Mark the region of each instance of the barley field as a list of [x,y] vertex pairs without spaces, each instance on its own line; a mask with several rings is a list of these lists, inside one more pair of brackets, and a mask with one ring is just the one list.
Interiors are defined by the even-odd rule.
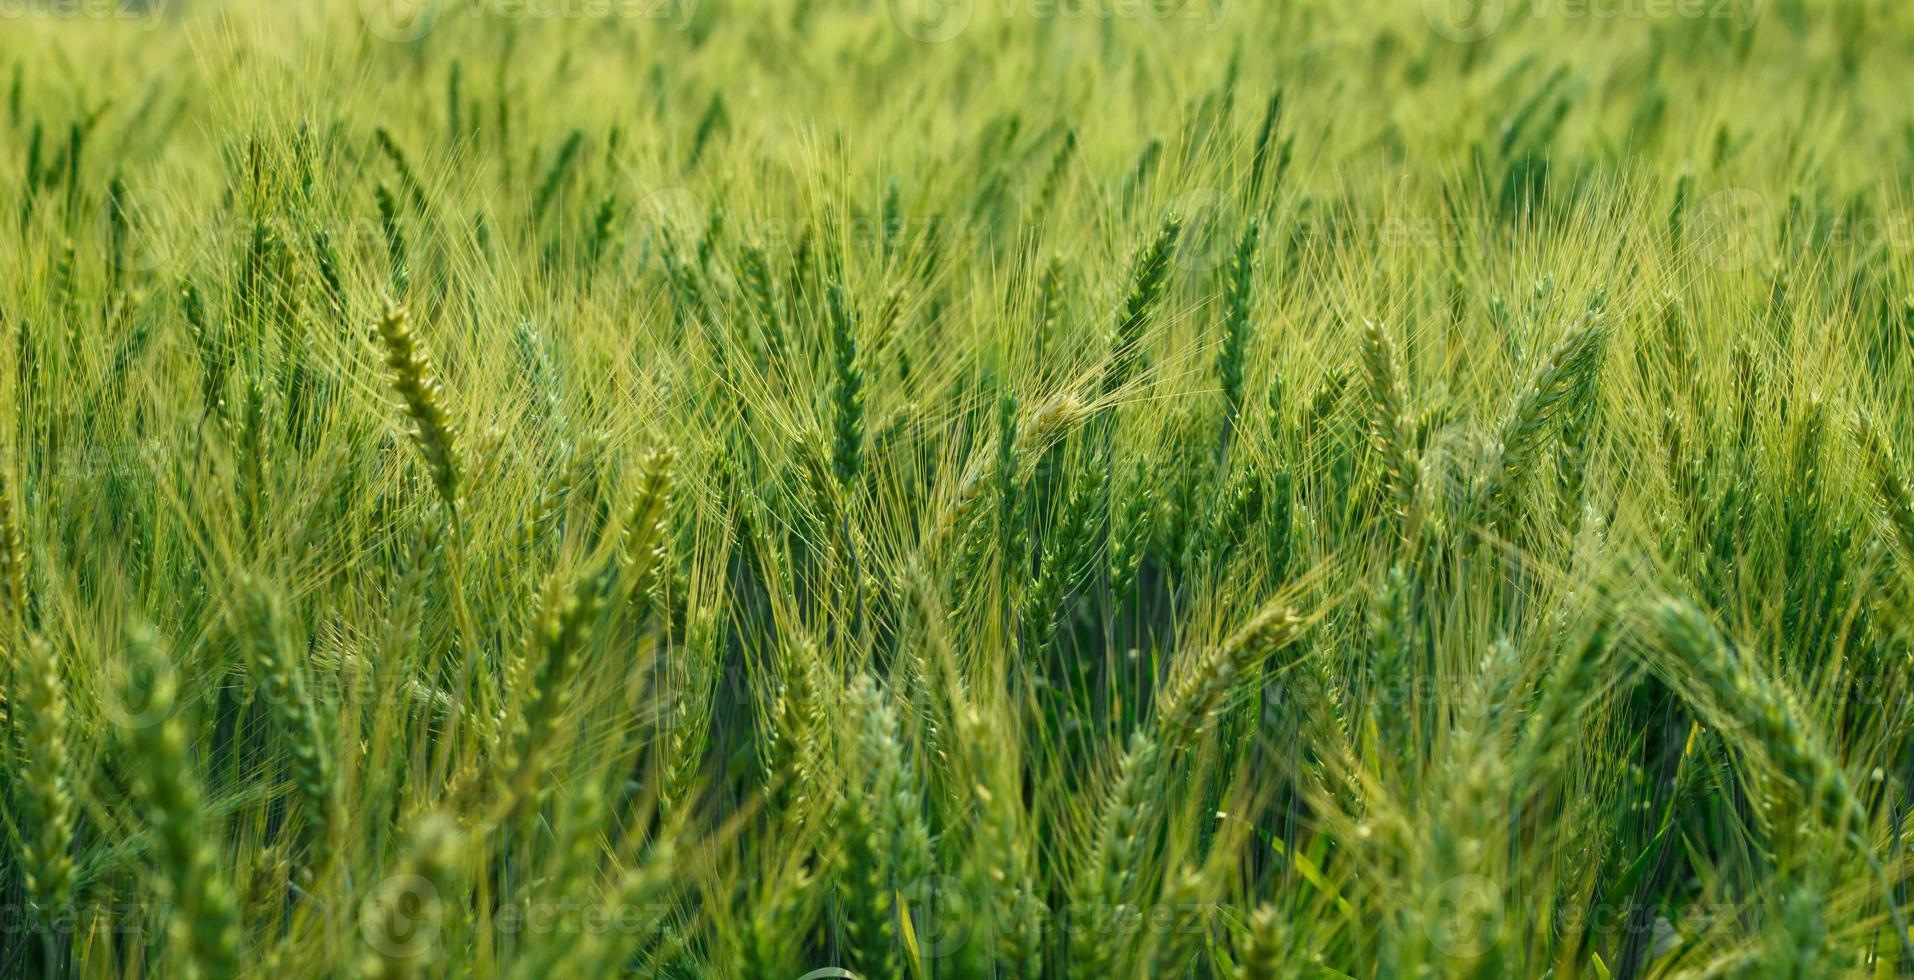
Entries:
[[830,978],[1878,978],[1914,975],[1914,357],[1914,9],[1886,0],[232,0],[13,0],[0,21],[0,977]]

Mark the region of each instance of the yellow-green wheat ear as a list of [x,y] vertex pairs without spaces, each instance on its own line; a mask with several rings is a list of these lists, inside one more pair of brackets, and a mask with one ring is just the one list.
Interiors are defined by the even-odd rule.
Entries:
[[1878,505],[1906,562],[1914,563],[1914,491],[1910,490],[1905,475],[1891,446],[1870,417],[1865,412],[1855,411],[1851,425],[1862,454]]
[[15,666],[12,702],[21,754],[27,765],[21,785],[23,828],[26,837],[24,859],[27,893],[43,916],[57,915],[73,900],[76,870],[70,852],[75,816],[74,801],[69,785],[72,761],[68,746],[69,711],[65,680],[52,646],[38,635],[29,635],[20,651]]
[[121,736],[132,759],[134,792],[145,812],[156,887],[172,907],[169,933],[172,955],[190,974],[208,977],[238,976],[241,929],[236,899],[214,848],[208,843],[204,795],[192,758],[185,706],[179,703],[177,667],[161,653],[156,635],[146,627],[135,627],[128,633],[129,661],[119,694],[120,705],[141,707],[125,715]]
[[371,980],[400,980],[435,975],[446,954],[441,935],[448,908],[463,898],[457,892],[462,854],[469,840],[450,816],[430,811],[414,818],[409,827],[401,828],[405,836],[404,855],[388,876],[374,882],[359,910],[359,932],[366,949],[359,965],[359,976]]
[[1142,730],[1133,733],[1126,750],[1118,759],[1109,789],[1102,800],[1096,832],[1076,881],[1072,902],[1092,916],[1079,940],[1070,945],[1069,980],[1093,980],[1106,976],[1124,959],[1118,946],[1122,935],[1121,925],[1136,906],[1137,899],[1133,887],[1149,841],[1153,836],[1162,803],[1158,787],[1161,776],[1159,745]]
[[1368,321],[1361,330],[1362,360],[1367,382],[1369,432],[1375,451],[1382,464],[1384,478],[1401,514],[1407,515],[1414,510],[1421,467],[1412,438],[1412,429],[1402,357],[1394,337],[1379,323]]
[[307,868],[315,867],[332,854],[343,818],[332,756],[332,749],[321,709],[306,683],[305,666],[296,659],[295,648],[288,635],[288,613],[279,593],[255,579],[242,584],[238,615],[252,678],[266,696],[268,707],[286,743],[303,821],[300,830]]
[[412,329],[403,307],[389,305],[375,327],[394,390],[400,397],[411,426],[411,434],[424,459],[434,487],[449,512],[456,516],[459,509],[462,474],[457,428],[451,420],[443,387],[430,357]]
[[1141,354],[1152,312],[1166,291],[1176,245],[1184,223],[1180,215],[1172,214],[1166,217],[1156,234],[1137,254],[1133,262],[1130,289],[1111,334],[1109,358],[1105,371],[1102,388],[1104,395],[1110,395],[1133,379]]
[[1205,730],[1238,682],[1277,651],[1293,643],[1302,633],[1302,619],[1290,608],[1275,605],[1259,612],[1221,644],[1193,651],[1197,654],[1165,688],[1160,703],[1161,742],[1168,749],[1187,747]]
[[934,869],[931,843],[922,812],[922,800],[899,733],[897,712],[889,696],[868,673],[853,681],[844,704],[854,728],[848,748],[850,764],[836,814],[839,845],[838,880],[845,896],[844,926],[854,945],[854,960],[867,976],[904,978],[906,956],[897,905],[899,889],[917,884]]
[[832,429],[833,435],[831,463],[832,471],[840,484],[848,485],[854,482],[862,469],[864,452],[865,375],[857,352],[856,319],[843,285],[833,282],[827,288],[833,347]]
[[1279,980],[1288,941],[1288,924],[1272,905],[1263,905],[1256,908],[1249,917],[1246,942],[1239,965],[1243,980]]
[[14,486],[14,472],[11,467],[11,454],[6,454],[0,464],[0,614],[4,614],[5,626],[25,626],[29,615],[28,598],[28,562]]
[[656,596],[666,565],[670,535],[669,518],[677,452],[668,447],[649,451],[639,464],[637,485],[633,493],[618,545],[623,589],[628,602],[641,605],[651,602]]

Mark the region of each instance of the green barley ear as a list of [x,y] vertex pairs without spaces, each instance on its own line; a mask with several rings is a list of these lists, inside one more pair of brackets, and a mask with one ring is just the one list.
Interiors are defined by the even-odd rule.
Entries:
[[1420,743],[1416,741],[1416,712],[1423,707],[1414,700],[1420,689],[1416,595],[1416,584],[1399,564],[1389,568],[1369,614],[1367,670],[1369,687],[1368,708],[1380,744],[1386,752],[1386,761],[1412,766],[1420,761]]
[[1417,496],[1420,465],[1412,439],[1411,429],[1413,422],[1408,407],[1408,398],[1401,356],[1392,337],[1377,322],[1367,321],[1362,332],[1362,351],[1370,401],[1370,435],[1376,452],[1382,461],[1384,478],[1399,511],[1405,515],[1412,513]]
[[[765,977],[798,974],[798,951],[810,933],[816,904],[814,897],[819,891],[816,874],[807,867],[808,860],[786,858],[779,868],[756,881],[730,959],[730,969],[722,976]],[[808,853],[800,853],[796,857],[808,859]]]
[[25,187],[20,218],[23,227],[29,220],[38,191],[42,185],[45,134],[43,123],[36,121],[33,126],[27,144],[25,155],[24,181]]
[[837,811],[837,827],[840,844],[837,867],[845,907],[845,925],[855,962],[862,975],[892,980],[909,976],[902,954],[898,921],[908,911],[895,907],[898,891],[915,885],[932,871],[930,841],[912,771],[899,735],[896,712],[873,679],[864,673],[851,685],[845,705],[856,727]]
[[660,806],[671,813],[692,799],[711,728],[715,674],[721,669],[719,648],[725,638],[725,624],[721,609],[715,604],[685,610],[683,662],[686,676],[662,709],[667,719],[659,722],[667,730],[659,742],[661,785],[658,792]]
[[714,93],[706,109],[699,119],[694,130],[691,149],[687,161],[687,169],[695,167],[713,136],[728,126],[729,117],[721,89]]
[[1165,750],[1174,751],[1189,747],[1208,726],[1239,679],[1257,667],[1272,654],[1294,642],[1301,635],[1303,622],[1293,609],[1273,605],[1261,611],[1219,645],[1205,647],[1170,683],[1163,693],[1159,711],[1161,742]]
[[1572,732],[1585,706],[1599,694],[1611,647],[1611,615],[1599,613],[1589,633],[1558,658],[1542,684],[1539,701],[1527,719],[1518,741],[1518,772],[1535,774],[1550,766],[1552,758],[1573,746]]
[[200,355],[201,369],[201,388],[204,416],[223,421],[225,417],[227,380],[230,369],[230,354],[225,348],[224,338],[214,330],[206,314],[204,299],[192,280],[182,278],[179,285],[179,297],[182,311],[189,333]]
[[629,604],[648,603],[654,599],[666,559],[666,551],[669,541],[667,521],[676,455],[674,449],[664,448],[649,452],[639,465],[639,484],[624,524],[619,544],[619,556],[624,593]]
[[672,887],[679,860],[676,844],[668,837],[654,843],[636,865],[619,876],[606,900],[605,907],[627,915],[635,910],[641,914],[634,919],[619,919],[617,928],[591,930],[571,955],[561,960],[551,976],[608,977],[624,975],[630,961],[670,931],[666,899]]
[[1132,734],[1127,750],[1118,762],[1110,790],[1101,807],[1096,836],[1071,898],[1074,904],[1098,917],[1099,921],[1082,924],[1077,941],[1070,943],[1069,980],[1104,980],[1114,974],[1121,960],[1116,939],[1134,904],[1133,890],[1142,852],[1154,830],[1159,753],[1156,742],[1140,730]]
[[13,491],[15,474],[10,465],[11,454],[0,454],[0,458],[9,461],[0,464],[0,614],[6,617],[7,624],[25,626],[29,619],[27,554]]
[[578,489],[591,478],[595,468],[598,443],[597,435],[587,434],[575,445],[566,448],[567,458],[542,489],[529,516],[519,527],[515,544],[523,555],[539,554],[541,544],[563,537],[569,507]]
[[1046,263],[1040,279],[1036,327],[1038,351],[1042,352],[1045,340],[1062,321],[1065,301],[1063,276],[1065,271],[1061,255],[1052,255]]
[[1873,483],[1875,495],[1899,546],[1904,561],[1914,562],[1914,496],[1890,445],[1869,417],[1857,411],[1852,417],[1851,426]]
[[1199,528],[1198,551],[1205,562],[1220,560],[1230,555],[1261,524],[1267,491],[1263,474],[1257,466],[1249,465],[1235,473],[1222,488],[1206,526]]
[[322,227],[311,232],[310,239],[312,256],[330,315],[342,321],[347,315],[347,300],[338,254],[328,231]]
[[1605,332],[1590,313],[1544,358],[1515,397],[1510,412],[1497,431],[1490,459],[1476,486],[1477,509],[1485,529],[1501,528],[1511,518],[1515,493],[1523,477],[1532,469],[1545,432],[1593,379]]
[[122,273],[126,266],[126,248],[130,233],[129,213],[131,205],[129,192],[122,178],[117,175],[110,179],[106,203],[108,222],[109,281],[111,289],[117,290]]
[[[550,822],[552,843],[537,893],[569,899],[587,897],[595,890],[609,813],[605,789],[600,781],[588,776],[570,788],[567,794],[554,802]],[[576,947],[577,935],[569,930],[550,930],[529,938],[520,949],[510,977],[514,980],[550,976],[558,962]]]
[[864,374],[858,362],[854,319],[841,284],[833,281],[827,288],[827,294],[832,332],[834,382],[832,391],[833,423],[832,471],[839,483],[847,486],[855,480],[862,466],[864,427]]
[[902,244],[904,214],[900,188],[896,181],[892,180],[887,185],[881,208],[881,247],[883,253],[887,259],[894,250]]
[[1157,170],[1163,154],[1164,143],[1161,137],[1152,136],[1145,143],[1127,172],[1121,198],[1125,202],[1126,212],[1129,206],[1148,185],[1150,180]]
[[401,221],[399,204],[389,185],[381,183],[375,188],[375,198],[381,226],[387,249],[391,287],[394,296],[404,297],[409,289],[409,267],[408,250]]
[[462,121],[463,102],[462,95],[462,64],[460,59],[454,58],[448,68],[446,95],[447,109],[447,143],[458,144],[465,132]]
[[376,327],[395,391],[399,394],[412,425],[412,435],[426,461],[435,489],[450,514],[456,518],[459,504],[461,465],[457,444],[457,429],[450,419],[442,386],[431,359],[412,331],[402,307],[389,306]]
[[1007,754],[993,747],[1002,736],[975,707],[965,707],[955,723],[968,754],[971,796],[975,814],[973,836],[961,868],[972,922],[987,925],[985,941],[965,945],[966,965],[977,975],[989,975],[993,962],[996,976],[1034,978],[1040,975],[1043,952],[1036,883],[1033,879],[1027,825],[1016,767]]
[[173,668],[157,652],[157,642],[149,629],[136,628],[129,637],[135,660],[129,666],[121,695],[121,704],[145,706],[142,716],[161,720],[131,728],[125,733],[135,796],[148,813],[154,862],[161,874],[159,884],[173,911],[169,931],[175,953],[185,962],[187,975],[214,978],[238,976],[240,927],[236,901],[205,835],[203,794],[189,754],[187,730],[177,711],[177,684]]
[[538,186],[533,207],[533,222],[538,223],[543,219],[551,202],[560,190],[583,144],[584,132],[574,128],[561,146]]
[[407,834],[406,853],[392,875],[379,882],[361,905],[361,933],[370,948],[360,962],[359,975],[367,980],[400,980],[436,974],[435,967],[443,955],[438,943],[448,901],[457,898],[457,870],[466,841],[453,818],[433,811],[419,817]]
[[993,469],[999,554],[1008,582],[1017,582],[1024,570],[1023,559],[1027,538],[1024,520],[1024,496],[1020,477],[1019,430],[1020,425],[1016,396],[1007,389],[998,400],[997,440]]
[[1120,497],[1122,505],[1111,514],[1110,542],[1108,568],[1111,596],[1120,604],[1130,596],[1157,528],[1157,520],[1162,508],[1161,502],[1151,488],[1152,471],[1145,459],[1138,457],[1132,475]]
[[1039,560],[1036,578],[1024,598],[1022,609],[1023,642],[1033,654],[1048,647],[1055,638],[1067,600],[1077,585],[1085,563],[1095,545],[1101,513],[1099,503],[1103,496],[1102,479],[1092,467],[1080,472],[1054,523],[1051,539],[1045,543]]
[[1240,241],[1227,272],[1228,279],[1224,297],[1224,344],[1218,356],[1216,368],[1224,397],[1223,440],[1225,447],[1240,416],[1243,402],[1244,367],[1247,349],[1254,330],[1252,319],[1252,298],[1256,252],[1260,231],[1260,223],[1251,219]]
[[806,821],[817,783],[822,744],[830,728],[823,673],[816,645],[807,639],[783,645],[777,692],[770,706],[767,734],[761,744],[765,777],[780,804],[779,812],[789,815],[794,823],[801,825]]
[[69,124],[67,149],[64,156],[65,170],[64,182],[67,194],[66,213],[70,215],[75,213],[80,194],[80,176],[83,171],[82,163],[85,147],[93,124],[84,120],[76,120]]
[[586,242],[586,255],[589,263],[596,264],[606,253],[612,243],[619,217],[619,201],[615,191],[602,198],[593,216]]
[[1185,868],[1170,873],[1156,908],[1168,914],[1166,920],[1156,934],[1150,954],[1149,977],[1186,977],[1192,975],[1191,965],[1208,925],[1208,917],[1217,907],[1209,900],[1206,876],[1201,868]]
[[521,726],[510,759],[517,767],[510,786],[513,804],[531,794],[570,705],[590,628],[602,601],[597,576],[589,574],[568,575],[558,571],[548,578],[541,601],[541,610],[532,630],[524,665],[523,682],[514,699],[522,704]]
[[1571,535],[1577,530],[1586,500],[1588,473],[1600,405],[1598,383],[1601,366],[1597,363],[1579,373],[1562,424],[1561,446],[1557,454],[1557,488],[1558,514]]
[[1070,165],[1076,154],[1078,139],[1074,128],[1066,131],[1060,144],[1053,155],[1042,179],[1032,209],[1032,215],[1040,220],[1069,173]]
[[1109,359],[1101,388],[1105,395],[1115,392],[1130,380],[1141,354],[1141,346],[1150,313],[1162,296],[1167,281],[1171,259],[1182,225],[1180,217],[1172,215],[1166,219],[1151,242],[1139,252],[1133,264],[1132,285],[1111,338]]
[[1265,904],[1258,907],[1251,913],[1248,924],[1247,942],[1239,964],[1243,980],[1278,980],[1288,944],[1289,923],[1281,917],[1273,906]]
[[393,165],[402,187],[422,215],[426,210],[426,200],[423,188],[415,175],[406,155],[388,129],[382,125],[375,129],[375,141],[381,151]]
[[[1914,944],[1902,906],[1867,833],[1867,810],[1862,798],[1852,788],[1838,758],[1828,751],[1816,733],[1804,722],[1792,694],[1721,636],[1701,612],[1685,601],[1665,597],[1650,606],[1649,617],[1666,652],[1693,677],[1681,690],[1725,732],[1740,741],[1743,749],[1765,759],[1799,792],[1798,812],[1813,815],[1822,825],[1843,835],[1875,872],[1904,956],[1914,957]],[[1797,821],[1787,812],[1761,815],[1775,826],[1793,829]],[[1686,677],[1671,678],[1671,685],[1680,685]]]
[[1764,756],[1797,788],[1806,804],[1828,827],[1854,833],[1866,825],[1866,812],[1850,787],[1844,771],[1800,718],[1791,697],[1738,649],[1726,642],[1702,613],[1687,602],[1665,597],[1649,607],[1650,619],[1665,650],[1692,675],[1692,683],[1677,688],[1686,690],[1704,711],[1712,713],[1718,726],[1740,735],[1746,749]]
[[302,667],[294,661],[293,646],[286,635],[286,613],[279,595],[256,581],[242,586],[238,615],[250,672],[265,693],[270,711],[287,742],[291,756],[291,768],[304,820],[300,830],[308,871],[318,866],[334,851],[335,836],[343,821],[329,741],[317,705],[306,688]]
[[784,341],[780,312],[780,303],[768,259],[763,248],[755,244],[743,246],[740,252],[740,284],[750,302],[757,319],[763,354],[767,362],[776,363],[782,356]]
[[68,704],[58,659],[45,639],[33,634],[27,638],[14,669],[12,701],[22,757],[28,768],[19,784],[23,835],[27,838],[23,857],[26,891],[43,915],[57,915],[73,900],[74,865],[69,853],[74,825],[74,802],[68,786],[70,759],[67,743]]
[[1351,372],[1345,368],[1335,370],[1325,375],[1312,394],[1299,422],[1301,435],[1307,442],[1325,430],[1342,403],[1350,383]]
[[1683,252],[1686,241],[1687,215],[1690,200],[1693,196],[1695,185],[1694,174],[1684,173],[1678,179],[1668,217],[1668,230],[1672,250],[1679,254]]
[[70,238],[66,238],[62,242],[53,272],[54,293],[59,299],[59,308],[63,311],[71,311],[76,303],[77,278],[76,261],[77,255],[75,242]]
[[1276,138],[1281,129],[1285,93],[1279,88],[1270,96],[1253,151],[1250,181],[1250,193],[1253,199],[1260,199],[1263,193],[1265,172],[1274,172],[1273,187],[1278,185],[1290,162],[1295,138],[1293,134],[1279,143]]

